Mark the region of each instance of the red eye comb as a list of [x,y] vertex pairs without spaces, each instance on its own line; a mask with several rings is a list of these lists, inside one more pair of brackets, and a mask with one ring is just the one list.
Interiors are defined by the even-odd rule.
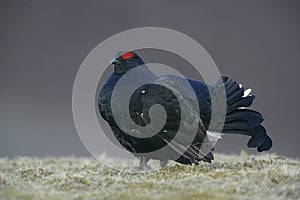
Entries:
[[131,52],[127,52],[123,54],[122,54],[121,58],[124,60],[129,59],[127,58],[131,58],[135,55]]

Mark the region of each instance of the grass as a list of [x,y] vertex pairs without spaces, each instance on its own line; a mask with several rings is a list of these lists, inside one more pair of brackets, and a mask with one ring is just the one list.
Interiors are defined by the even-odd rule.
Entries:
[[[92,158],[79,158],[73,157],[55,158],[51,157],[42,159],[29,157],[23,157],[11,159],[5,158],[0,158],[0,199],[25,199],[23,200],[42,199],[52,200],[59,199],[160,199],[223,199],[227,200],[232,199],[300,199],[300,163],[299,161],[275,155],[249,156],[245,154],[238,156],[230,155],[232,156],[217,154],[215,160],[212,164],[202,163],[198,166],[186,166],[174,163],[171,163],[165,168],[144,173],[129,173],[123,172],[127,170],[138,172],[133,166],[138,165],[136,161],[113,160],[106,158],[100,158],[105,162],[110,162],[117,168],[122,170],[114,170],[102,164],[98,161]],[[128,164],[131,165],[128,169]]]

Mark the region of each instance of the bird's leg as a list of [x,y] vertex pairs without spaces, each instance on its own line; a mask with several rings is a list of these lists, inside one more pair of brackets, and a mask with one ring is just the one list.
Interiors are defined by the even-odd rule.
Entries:
[[147,163],[150,159],[149,158],[141,157],[140,158],[139,169],[146,170],[150,168],[147,164]]
[[166,166],[168,162],[168,160],[160,160],[160,167],[162,168]]

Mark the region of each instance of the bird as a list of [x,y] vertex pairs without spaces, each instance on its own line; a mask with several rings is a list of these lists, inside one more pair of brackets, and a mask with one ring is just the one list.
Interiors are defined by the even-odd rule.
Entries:
[[[154,159],[160,161],[160,166],[165,167],[170,160],[187,165],[198,165],[200,161],[211,163],[214,158],[213,152],[215,148],[216,141],[220,139],[222,135],[231,134],[245,135],[251,137],[246,145],[250,148],[256,148],[258,152],[267,151],[272,147],[272,141],[262,123],[264,119],[261,113],[249,108],[255,98],[250,89],[246,89],[240,84],[228,76],[221,75],[215,84],[209,85],[203,82],[171,74],[159,76],[153,73],[140,56],[134,51],[122,51],[117,54],[111,63],[115,69],[99,90],[98,101],[98,106],[101,116],[109,125],[114,135],[120,144],[140,160],[139,169],[147,169],[149,160]],[[118,124],[113,114],[112,96],[119,82],[131,72],[132,77],[125,83],[130,86],[147,79],[147,83],[136,88],[133,92],[128,103],[128,107],[129,113],[121,110],[116,114],[123,119],[130,119],[138,126],[145,127],[150,124],[153,120],[161,120],[165,121],[163,127],[154,135],[148,137],[141,131],[136,130],[142,137],[126,133],[124,130],[125,124]],[[210,129],[212,117],[212,99],[216,99],[217,104],[216,108],[223,106],[225,111],[223,126],[221,129]],[[160,104],[165,109],[166,115],[164,119],[158,114],[155,116],[151,116],[150,111],[152,105]],[[192,140],[188,143],[184,140],[192,135],[189,124],[196,124],[196,130]],[[225,92],[225,104],[218,104],[218,99],[222,99],[222,87]],[[167,146],[166,153],[149,154],[149,152],[154,152]],[[181,127],[182,131],[182,137],[176,138],[176,133]],[[194,95],[189,94],[187,87],[184,83],[188,83]],[[178,99],[178,94],[182,97]],[[119,103],[122,103],[122,99],[120,99]],[[183,120],[181,116],[185,116]]]

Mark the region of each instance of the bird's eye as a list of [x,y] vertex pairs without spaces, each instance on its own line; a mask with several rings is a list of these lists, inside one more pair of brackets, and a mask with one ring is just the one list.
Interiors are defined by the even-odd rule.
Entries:
[[123,59],[121,60],[126,60],[131,58],[135,55],[131,52],[127,52],[123,54],[122,54],[121,58]]

